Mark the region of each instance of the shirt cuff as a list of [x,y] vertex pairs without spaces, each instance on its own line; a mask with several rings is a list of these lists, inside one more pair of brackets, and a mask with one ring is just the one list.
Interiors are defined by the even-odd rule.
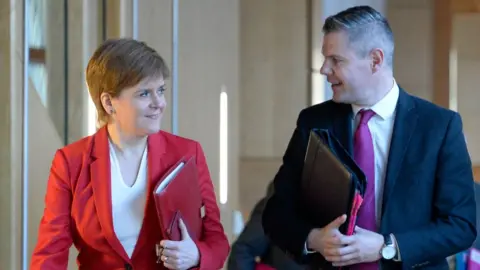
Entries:
[[391,236],[391,237],[397,252],[396,251],[396,255],[393,259],[394,261],[399,262],[401,261],[401,257],[399,247],[395,237],[392,233]]
[[306,255],[316,253],[316,251],[308,249],[307,246],[307,242],[305,242],[304,247],[304,253],[303,251],[304,255]]

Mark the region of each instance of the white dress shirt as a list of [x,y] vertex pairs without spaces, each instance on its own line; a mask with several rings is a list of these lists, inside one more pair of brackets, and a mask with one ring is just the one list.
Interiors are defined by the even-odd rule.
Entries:
[[146,202],[147,178],[147,147],[145,148],[135,182],[131,187],[126,185],[123,179],[117,157],[111,141],[110,143],[111,184],[111,192],[113,223],[115,233],[127,254],[131,258],[138,239],[139,234],[143,223],[144,214]]
[[363,107],[352,104],[352,108],[354,116],[354,131],[357,127],[360,120],[358,112],[363,109],[372,109],[376,114],[369,120],[368,125],[370,131],[372,135],[374,149],[375,163],[375,196],[377,229],[379,227],[380,223],[383,194],[388,159],[390,146],[395,118],[396,107],[399,96],[399,88],[396,82],[394,80],[392,89],[388,92],[386,96],[377,103],[371,107]]

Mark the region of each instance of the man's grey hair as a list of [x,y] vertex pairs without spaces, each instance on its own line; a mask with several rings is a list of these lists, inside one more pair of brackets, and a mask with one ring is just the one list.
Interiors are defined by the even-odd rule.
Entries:
[[365,57],[375,48],[381,48],[384,52],[385,61],[390,68],[393,68],[394,40],[393,33],[387,20],[380,12],[369,6],[355,6],[328,17],[325,22],[323,28],[323,33],[328,34],[334,32],[345,31],[349,38],[350,45],[361,57]]

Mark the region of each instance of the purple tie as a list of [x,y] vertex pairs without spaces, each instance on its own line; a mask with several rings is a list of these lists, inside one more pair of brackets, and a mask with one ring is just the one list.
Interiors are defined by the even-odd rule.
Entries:
[[[359,112],[360,120],[354,136],[354,158],[359,167],[362,169],[366,176],[367,184],[363,202],[358,213],[356,225],[365,229],[377,232],[375,209],[375,173],[374,150],[372,136],[368,126],[368,122],[376,113],[371,110],[362,110]],[[368,263],[353,265],[351,269],[358,270],[369,270],[378,269],[378,263],[374,262],[375,263]]]

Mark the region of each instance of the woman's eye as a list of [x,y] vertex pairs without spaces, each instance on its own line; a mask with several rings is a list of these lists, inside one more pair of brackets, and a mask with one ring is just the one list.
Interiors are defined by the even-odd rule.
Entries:
[[164,88],[159,88],[158,91],[158,93],[163,94],[164,93],[166,89]]
[[149,91],[144,91],[140,93],[140,95],[141,97],[145,97],[149,95]]

